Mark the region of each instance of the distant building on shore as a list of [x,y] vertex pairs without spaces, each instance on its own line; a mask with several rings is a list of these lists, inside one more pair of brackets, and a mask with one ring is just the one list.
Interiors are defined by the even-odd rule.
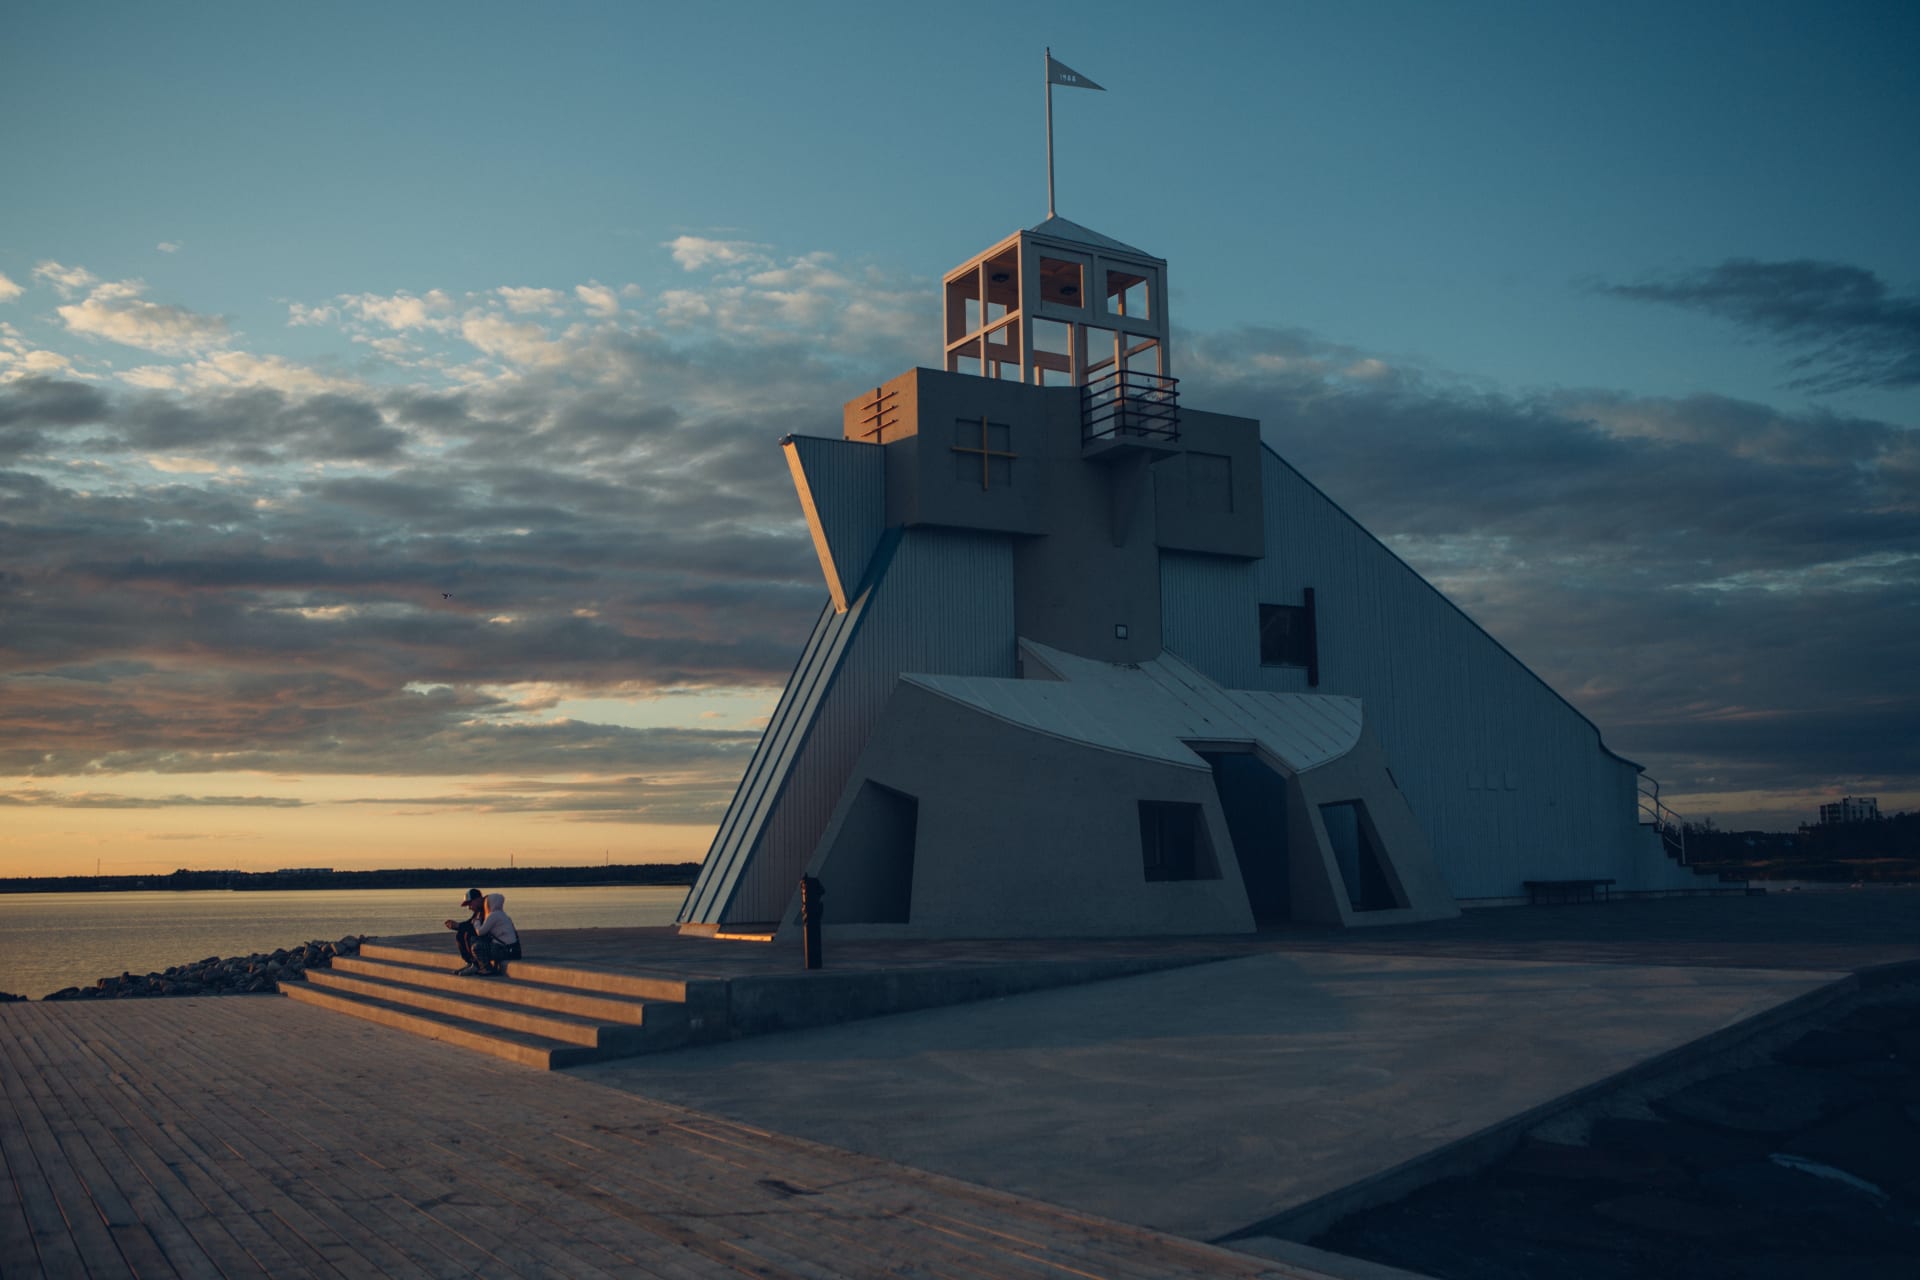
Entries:
[[1879,820],[1880,816],[1876,797],[1856,797],[1848,796],[1835,803],[1819,805],[1819,825],[1828,825]]

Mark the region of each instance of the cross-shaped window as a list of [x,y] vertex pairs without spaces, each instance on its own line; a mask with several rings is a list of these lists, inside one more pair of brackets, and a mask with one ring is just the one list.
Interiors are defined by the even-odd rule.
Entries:
[[996,482],[1004,488],[1012,484],[1012,461],[1017,455],[1011,451],[1010,428],[1008,424],[991,423],[983,415],[979,420],[962,419],[956,420],[955,441],[952,447],[956,478],[962,480],[978,478],[982,491],[991,489]]

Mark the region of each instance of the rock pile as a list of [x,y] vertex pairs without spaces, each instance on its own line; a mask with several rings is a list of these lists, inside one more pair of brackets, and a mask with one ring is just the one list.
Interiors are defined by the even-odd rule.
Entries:
[[117,977],[102,977],[94,987],[68,987],[42,997],[47,1000],[233,995],[277,992],[280,982],[304,981],[306,969],[329,967],[334,955],[355,955],[366,935],[348,936],[335,941],[316,940],[271,952],[225,958],[215,957],[142,975],[124,972]]

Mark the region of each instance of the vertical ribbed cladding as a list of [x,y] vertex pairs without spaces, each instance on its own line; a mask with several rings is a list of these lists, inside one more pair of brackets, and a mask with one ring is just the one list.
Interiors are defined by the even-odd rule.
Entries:
[[839,605],[850,604],[885,530],[885,449],[878,444],[795,435],[783,441],[806,518],[830,588]]
[[1230,688],[1265,689],[1258,664],[1258,612],[1254,574],[1258,561],[1162,550],[1160,555],[1163,647],[1218,683]]
[[[844,631],[830,663],[810,644],[715,841],[709,864],[725,859],[727,870],[704,869],[682,919],[726,923],[769,922],[781,918],[853,767],[901,672],[1012,677],[1016,672],[1011,545],[1007,536],[915,528],[889,535],[877,555],[869,584],[844,616]],[[768,749],[778,727],[781,745]]]
[[866,602],[863,596],[845,613],[837,612],[831,603],[824,607],[719,827],[698,876],[677,917],[679,922],[718,922],[718,908],[732,892],[751,845],[763,821],[767,797],[778,784],[799,745]]
[[[1621,889],[1678,887],[1696,882],[1686,870],[1648,852],[1632,801],[1633,767],[1605,750],[1596,727],[1433,587],[1270,450],[1263,449],[1266,557],[1246,565],[1190,554],[1162,553],[1163,634],[1168,649],[1228,687],[1356,696],[1363,699],[1367,721],[1385,749],[1397,783],[1427,831],[1437,863],[1457,898],[1513,896],[1526,878],[1613,876]],[[1304,587],[1315,588],[1321,683],[1309,688],[1305,669],[1258,665],[1258,604],[1300,604]]]

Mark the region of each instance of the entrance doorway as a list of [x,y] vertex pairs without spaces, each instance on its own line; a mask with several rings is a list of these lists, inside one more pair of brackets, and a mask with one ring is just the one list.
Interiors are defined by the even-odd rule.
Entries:
[[1210,766],[1256,926],[1266,929],[1291,920],[1291,899],[1287,833],[1287,785],[1284,778],[1249,751],[1200,752]]

